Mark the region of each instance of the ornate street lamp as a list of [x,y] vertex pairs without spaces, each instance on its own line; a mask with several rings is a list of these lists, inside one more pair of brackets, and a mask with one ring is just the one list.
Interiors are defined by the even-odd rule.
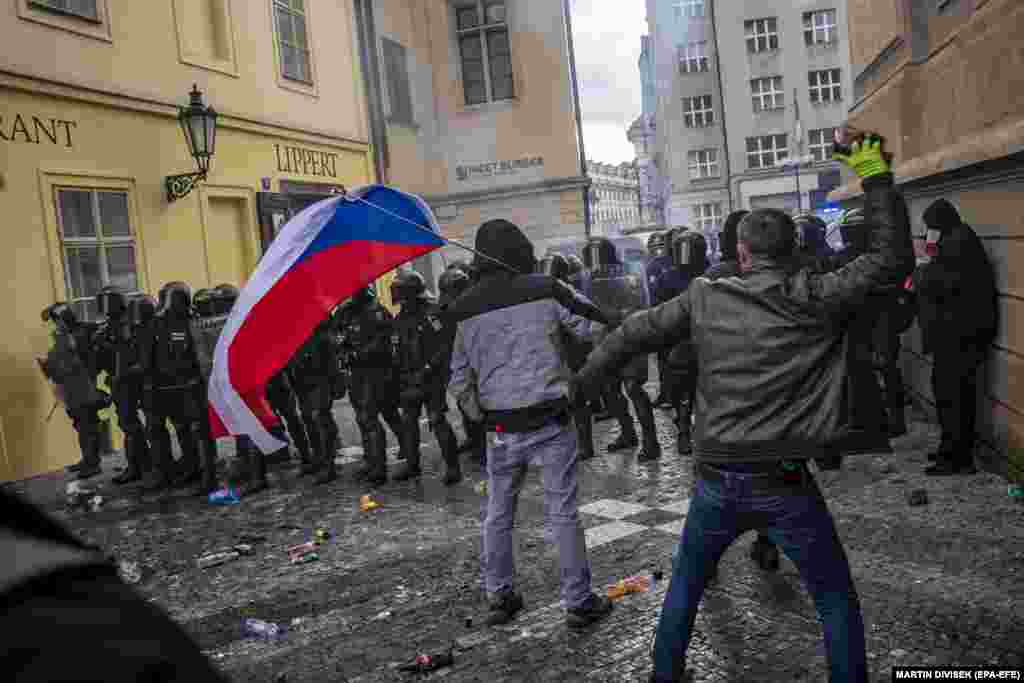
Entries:
[[218,113],[212,108],[204,105],[201,93],[194,83],[190,96],[190,106],[179,108],[178,118],[192,157],[196,160],[198,172],[168,176],[165,180],[168,201],[172,202],[188,195],[198,182],[206,179],[215,148],[217,121]]

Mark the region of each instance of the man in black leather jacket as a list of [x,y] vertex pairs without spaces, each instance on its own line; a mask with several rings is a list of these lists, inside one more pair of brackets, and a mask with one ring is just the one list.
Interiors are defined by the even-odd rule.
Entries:
[[838,270],[824,274],[792,266],[796,226],[786,213],[772,209],[757,210],[741,221],[738,250],[743,275],[714,281],[698,278],[684,295],[656,308],[632,316],[594,351],[576,381],[587,392],[637,353],[651,353],[691,335],[698,360],[697,414],[694,444],[697,479],[671,582],[663,606],[654,649],[654,681],[679,681],[701,594],[723,553],[742,532],[761,529],[799,566],[823,623],[832,682],[867,682],[863,620],[849,565],[827,506],[805,463],[819,456],[872,452],[887,444],[886,434],[857,431],[847,408],[850,404],[844,319],[875,289],[902,282],[915,266],[906,205],[895,189],[881,139],[871,136],[841,157],[864,179],[865,213],[873,229],[868,251]]

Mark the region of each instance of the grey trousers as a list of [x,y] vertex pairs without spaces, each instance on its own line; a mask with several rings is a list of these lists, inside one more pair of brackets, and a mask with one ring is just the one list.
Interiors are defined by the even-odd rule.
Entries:
[[564,425],[553,424],[529,433],[488,433],[487,445],[488,491],[487,511],[483,534],[483,552],[482,561],[486,591],[491,595],[514,586],[513,530],[518,499],[530,461],[534,459],[543,465],[542,472],[546,518],[558,549],[561,581],[561,596],[564,607],[571,609],[581,606],[591,594],[591,575],[583,529],[578,518],[577,439],[572,422]]

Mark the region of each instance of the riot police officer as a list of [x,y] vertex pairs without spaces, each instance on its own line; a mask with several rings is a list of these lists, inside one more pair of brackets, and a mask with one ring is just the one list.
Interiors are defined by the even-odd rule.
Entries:
[[[573,410],[573,418],[577,434],[578,456],[579,460],[588,460],[595,457],[593,434],[593,416],[590,404],[585,400],[574,401]],[[539,272],[562,281],[575,289],[572,276],[579,275],[568,259],[558,254],[550,254],[538,263]],[[569,370],[575,374],[584,366],[587,356],[593,347],[592,343],[582,341],[569,334],[564,334],[562,339],[563,347],[566,351],[566,360]],[[576,258],[582,268],[582,263]]]
[[58,302],[44,309],[41,318],[50,328],[52,345],[45,359],[40,359],[40,367],[48,379],[61,388],[65,408],[77,432],[82,460],[69,468],[80,479],[91,478],[101,473],[101,450],[99,417],[98,413],[105,405],[105,399],[96,386],[95,359],[92,352],[92,337],[95,331],[80,322],[68,303]]
[[797,228],[797,259],[799,264],[806,265],[819,272],[826,272],[832,268],[833,252],[827,241],[827,227],[824,221],[814,214],[804,213],[794,217],[794,223]]
[[[608,447],[609,451],[630,449],[639,445],[634,424],[621,390],[623,386],[632,403],[641,426],[643,446],[637,460],[646,461],[661,458],[661,448],[657,438],[652,404],[643,386],[647,379],[648,369],[648,357],[641,354],[632,359],[621,372],[621,382],[617,379],[607,383],[604,395],[607,408],[616,417],[621,429],[620,435]],[[591,271],[590,295],[597,305],[620,320],[648,306],[649,296],[646,280],[627,272],[613,243],[606,238],[591,238],[584,249],[584,260]],[[599,337],[603,337],[612,330],[606,329]],[[595,344],[601,340],[595,337]]]
[[[672,402],[675,407],[677,416],[677,451],[680,455],[691,453],[691,436],[692,418],[695,400],[697,371],[696,360],[692,347],[687,340],[671,350],[668,361],[670,371],[676,378],[673,384],[674,390]],[[709,265],[706,240],[700,232],[692,230],[684,230],[673,236],[670,251],[673,267],[681,273],[687,285],[706,271]]]
[[336,360],[333,356],[330,335],[330,318],[326,318],[317,327],[288,364],[289,377],[299,402],[299,410],[311,447],[316,476],[315,484],[323,484],[336,480],[335,454],[332,447],[333,443],[331,423],[335,421],[332,412],[331,377],[337,370]]
[[[297,398],[289,374],[289,369],[287,365],[268,380],[266,395],[269,404],[287,429],[287,438],[281,440],[290,440],[298,452],[302,469],[302,474],[306,475],[315,473],[319,467],[314,460],[306,430],[297,407]],[[277,433],[279,437],[284,437],[279,430],[270,430]]]
[[462,480],[455,433],[446,418],[447,404],[446,389],[448,378],[451,347],[451,328],[443,323],[440,310],[427,293],[424,277],[413,270],[399,274],[391,284],[392,301],[402,306],[396,319],[392,342],[399,379],[401,410],[403,422],[403,449],[406,455],[406,467],[393,478],[400,481],[420,476],[420,433],[419,418],[425,406],[430,427],[436,438],[446,465],[446,472],[442,483],[452,485]]
[[[652,305],[658,305],[666,299],[661,289],[662,272],[672,267],[668,256],[667,231],[658,231],[651,234],[647,241],[648,262],[647,267],[647,275]],[[670,404],[669,397],[671,393],[671,379],[667,371],[666,364],[668,353],[661,350],[657,355],[659,382],[659,390],[657,398],[653,401],[654,405],[660,407]]]
[[349,394],[363,446],[365,466],[356,476],[372,485],[381,485],[387,481],[386,435],[380,420],[382,416],[401,443],[402,423],[396,406],[397,400],[391,364],[391,351],[392,317],[386,308],[378,302],[373,287],[365,287],[356,292],[351,299],[338,309],[337,323],[341,333],[341,351],[343,362],[349,373]]
[[[440,277],[438,283],[439,295],[439,305],[442,311],[447,311],[454,302],[466,291],[472,286],[472,280],[468,272],[468,266],[461,267],[452,263]],[[458,448],[458,452],[470,451],[472,461],[482,464],[486,458],[486,434],[484,424],[470,419],[460,405],[459,407],[466,439],[465,443]]]
[[141,480],[143,473],[149,469],[149,449],[145,427],[140,417],[142,406],[143,380],[138,345],[133,333],[128,308],[128,298],[117,286],[105,286],[96,296],[97,309],[105,319],[96,336],[95,343],[99,370],[105,371],[110,379],[110,384],[119,426],[124,435],[124,453],[128,466],[123,473],[113,478],[114,484],[125,484]]
[[200,365],[191,326],[191,290],[184,282],[168,282],[160,291],[158,309],[148,334],[140,338],[140,357],[146,392],[151,394],[152,428],[157,429],[168,420],[173,424],[182,452],[181,469],[177,477],[172,476],[173,461],[168,443],[162,444],[158,433],[151,433],[150,443],[154,457],[155,480],[146,484],[147,489],[163,488],[169,483],[178,486],[194,483],[200,476],[200,461],[212,457],[204,453],[208,439],[207,406]]

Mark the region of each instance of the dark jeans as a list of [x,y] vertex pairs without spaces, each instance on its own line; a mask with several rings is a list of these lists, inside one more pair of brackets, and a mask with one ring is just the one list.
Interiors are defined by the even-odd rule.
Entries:
[[957,462],[973,463],[973,448],[976,435],[977,391],[977,371],[985,356],[987,345],[962,343],[954,345],[944,345],[935,349],[932,382],[937,414],[942,433],[941,456],[948,457]]
[[723,472],[723,481],[715,481],[699,478],[695,486],[670,585],[664,601],[654,647],[656,681],[682,681],[686,653],[701,596],[722,555],[738,536],[749,530],[760,530],[780,547],[797,567],[814,600],[823,627],[831,683],[867,683],[864,629],[859,602],[846,556],[829,511],[815,482],[808,475],[807,484],[783,493],[755,494],[753,473],[733,470]]

